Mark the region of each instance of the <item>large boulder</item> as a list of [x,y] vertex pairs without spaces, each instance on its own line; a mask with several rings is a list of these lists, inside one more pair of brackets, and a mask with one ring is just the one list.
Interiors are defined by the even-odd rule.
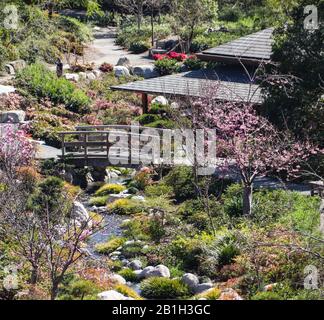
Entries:
[[121,56],[123,57],[120,57],[116,65],[117,66],[121,66],[125,67],[129,69],[131,68],[131,63],[129,59],[125,56]]
[[0,95],[4,94],[7,95],[11,93],[14,93],[16,89],[12,86],[5,86],[0,84]]
[[10,62],[9,63],[13,68],[15,72],[16,72],[20,71],[26,67],[26,63],[25,61],[20,59],[21,60],[18,60]]
[[132,70],[132,73],[137,76],[142,77],[146,79],[154,78],[159,77],[159,74],[155,69],[154,65],[142,65],[138,66],[134,66]]
[[168,268],[166,266],[162,265],[159,265],[155,267],[150,266],[145,268],[140,275],[140,278],[161,277],[166,278],[170,278],[170,272]]
[[67,80],[75,82],[79,82],[80,78],[81,77],[77,74],[71,73],[68,73],[64,74],[64,76]]
[[0,112],[0,123],[21,123],[25,121],[25,118],[26,114],[24,111],[20,110],[15,110],[11,111],[8,111]]
[[163,96],[157,96],[157,97],[153,99],[151,103],[154,104],[156,104],[166,106],[168,105],[168,100]]
[[114,68],[114,72],[115,76],[119,78],[120,77],[129,77],[130,75],[129,69],[127,67],[121,66],[115,66]]
[[121,276],[117,274],[111,274],[113,275],[109,275],[108,279],[117,284],[121,284],[124,285],[126,284],[126,280]]
[[135,271],[135,270],[139,270],[142,269],[142,262],[139,260],[134,260],[129,263],[129,268],[130,268]]
[[195,291],[199,284],[199,280],[197,276],[193,274],[189,273],[187,273],[182,276],[182,280],[191,290]]
[[86,78],[91,81],[96,80],[96,75],[92,72],[88,72],[90,73],[86,73]]
[[195,293],[198,294],[202,293],[214,287],[212,283],[201,283],[203,284],[198,284],[195,288]]
[[73,204],[73,213],[77,220],[81,222],[85,222],[89,221],[90,217],[88,212],[82,203],[75,201]]
[[7,64],[4,66],[4,70],[10,75],[14,75],[15,74],[15,70],[13,66],[11,64]]
[[101,300],[109,301],[128,300],[134,300],[134,299],[127,297],[120,293],[114,290],[109,290],[111,291],[106,291],[99,294],[98,293],[98,298]]

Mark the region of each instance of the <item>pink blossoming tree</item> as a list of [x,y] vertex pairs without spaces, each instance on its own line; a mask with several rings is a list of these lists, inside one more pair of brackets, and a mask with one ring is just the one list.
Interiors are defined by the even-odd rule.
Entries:
[[252,203],[253,187],[255,180],[258,176],[265,176],[273,172],[282,173],[286,173],[289,177],[298,173],[300,163],[304,161],[312,154],[316,154],[318,150],[308,142],[296,142],[289,132],[280,132],[266,119],[262,116],[258,115],[250,103],[244,104],[226,103],[217,101],[210,96],[209,97],[196,100],[192,105],[192,111],[194,126],[204,128],[216,128],[217,132],[217,136],[218,156],[225,159],[224,169],[236,172],[241,178],[244,187],[243,202],[243,213],[249,216],[252,212]]

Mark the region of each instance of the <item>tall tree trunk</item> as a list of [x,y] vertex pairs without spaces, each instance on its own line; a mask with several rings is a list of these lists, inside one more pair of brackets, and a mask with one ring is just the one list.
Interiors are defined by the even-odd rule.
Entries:
[[59,282],[55,280],[52,282],[51,295],[51,300],[55,300],[58,294],[58,290]]
[[253,185],[251,184],[244,186],[243,195],[243,214],[246,215],[251,215],[252,213],[252,201],[253,189]]
[[33,285],[37,283],[38,279],[38,267],[32,267],[30,282]]

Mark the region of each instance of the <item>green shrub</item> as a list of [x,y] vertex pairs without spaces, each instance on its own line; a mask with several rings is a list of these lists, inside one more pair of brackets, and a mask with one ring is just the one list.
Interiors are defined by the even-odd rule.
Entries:
[[127,258],[135,258],[142,255],[143,245],[144,244],[136,242],[134,243],[133,243],[123,247],[123,252],[122,250],[123,255]]
[[174,129],[176,126],[175,122],[174,122],[171,120],[162,120],[162,119],[153,122],[145,126],[152,128],[163,129]]
[[212,288],[214,289],[209,290],[205,293],[203,293],[199,295],[198,294],[198,298],[203,298],[209,300],[218,300],[221,294],[221,290],[217,288]]
[[162,221],[161,221],[157,219],[154,219],[150,221],[148,227],[148,232],[152,240],[156,243],[160,243],[161,239],[166,235],[166,231]]
[[129,47],[129,51],[134,52],[132,53],[138,54],[146,52],[150,47],[150,45],[145,41],[136,41],[131,43]]
[[268,291],[270,292],[259,292],[253,296],[252,295],[251,300],[284,300],[283,297],[281,297],[279,293]]
[[152,114],[144,114],[134,119],[137,121],[143,126],[144,125],[146,125],[156,121],[160,120],[160,117],[158,115]]
[[160,184],[151,185],[146,187],[145,190],[145,195],[149,197],[154,197],[167,196],[171,195],[173,190],[172,187],[163,183],[158,183]]
[[197,70],[205,68],[206,64],[204,61],[200,60],[195,56],[192,56],[185,60],[184,65],[190,70]]
[[96,287],[94,283],[88,280],[80,280],[82,279],[74,281],[70,284],[70,294],[75,297],[77,297],[83,299],[85,295],[86,296],[91,295],[99,293],[99,289],[97,288]]
[[191,295],[188,287],[178,279],[156,278],[155,277],[143,281],[141,285],[142,293],[143,297],[151,299],[176,299],[185,298]]
[[179,264],[183,269],[192,271],[197,269],[200,263],[200,256],[203,252],[203,247],[204,243],[200,239],[192,238],[185,238],[180,236],[173,240],[170,245],[169,248],[171,252],[172,256],[174,256]]
[[165,184],[173,188],[173,191],[176,199],[180,201],[195,197],[196,196],[195,187],[193,183],[193,177],[192,168],[188,167],[176,167],[172,169],[172,170],[164,179]]
[[136,291],[129,287],[125,285],[120,284],[115,287],[114,286],[114,291],[115,290],[120,293],[127,297],[132,298],[136,300],[143,300],[137,293]]
[[125,238],[113,237],[110,239],[105,243],[97,244],[95,248],[96,252],[97,252],[101,254],[106,254],[106,255],[116,251],[116,249],[123,245],[126,241],[126,239]]
[[239,6],[232,6],[228,5],[230,6],[225,6],[220,12],[219,19],[221,20],[234,22],[238,21],[241,17],[242,16],[242,12]]
[[137,282],[137,277],[135,273],[132,269],[128,268],[127,268],[125,269],[124,269],[118,272],[118,274],[124,278],[127,282]]
[[237,242],[235,238],[232,234],[229,234],[224,236],[219,237],[216,241],[214,241],[206,251],[207,255],[212,263],[221,268],[222,267],[233,263],[235,258],[240,254],[240,250],[238,246]]
[[222,198],[224,205],[224,210],[227,215],[231,217],[238,217],[242,216],[243,212],[243,189],[241,185],[239,184],[236,184],[229,186],[226,191]]
[[180,71],[180,65],[177,60],[173,59],[165,58],[164,59],[158,60],[155,63],[155,68],[159,73],[161,76],[170,75],[174,73],[176,73]]
[[119,199],[108,205],[108,207],[109,211],[113,214],[124,215],[130,215],[142,212],[143,208],[142,202],[129,199]]
[[79,89],[72,83],[64,78],[57,78],[54,73],[46,69],[46,67],[38,63],[39,64],[34,64],[27,67],[18,73],[16,77],[17,86],[26,90],[36,97],[41,98],[49,98],[53,102],[57,104],[64,103],[66,107],[70,111],[82,114],[89,112],[90,100],[84,92]]
[[94,194],[99,197],[106,196],[112,194],[118,194],[126,190],[126,187],[122,185],[118,184],[108,184],[104,185]]
[[100,196],[96,197],[91,197],[89,201],[89,204],[92,206],[102,207],[106,206],[107,202],[108,202],[109,196]]

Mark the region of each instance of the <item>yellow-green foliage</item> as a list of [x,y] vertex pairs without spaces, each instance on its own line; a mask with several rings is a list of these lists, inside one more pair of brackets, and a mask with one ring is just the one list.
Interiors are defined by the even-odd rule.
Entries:
[[218,300],[221,294],[221,290],[217,288],[213,288],[209,290],[208,291],[197,296],[195,297],[198,298],[204,298],[208,300]]
[[93,212],[89,212],[89,215],[93,222],[97,223],[101,223],[103,220],[103,216],[97,213]]
[[124,238],[114,237],[105,243],[97,244],[95,248],[96,252],[100,253],[101,254],[109,254],[115,251],[116,249],[124,244],[126,240]]
[[130,199],[119,199],[108,205],[108,209],[109,209],[111,213],[121,215],[130,215],[142,212],[143,208],[143,204],[139,201],[134,200]]
[[125,285],[119,284],[113,289],[127,297],[132,298],[136,300],[143,300],[143,298],[137,294],[137,292],[129,287]]
[[94,195],[99,197],[108,195],[113,194],[118,194],[126,190],[126,187],[118,184],[107,184],[103,186],[95,193],[96,194]]
[[70,197],[71,196],[72,198],[76,198],[81,192],[81,188],[79,186],[75,186],[71,184],[67,183],[66,184],[65,182],[64,187]]
[[99,197],[94,197],[90,198],[89,203],[90,205],[95,206],[102,207],[106,205],[108,200],[109,196],[103,196]]

